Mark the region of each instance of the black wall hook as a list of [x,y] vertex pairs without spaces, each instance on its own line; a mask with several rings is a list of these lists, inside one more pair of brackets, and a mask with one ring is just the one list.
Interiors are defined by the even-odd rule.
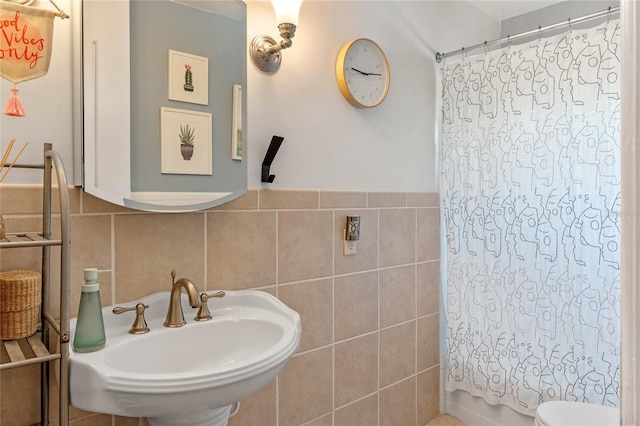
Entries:
[[283,137],[277,136],[274,135],[271,141],[262,164],[261,182],[266,182],[271,183],[275,180],[275,175],[270,174],[270,167],[284,139]]

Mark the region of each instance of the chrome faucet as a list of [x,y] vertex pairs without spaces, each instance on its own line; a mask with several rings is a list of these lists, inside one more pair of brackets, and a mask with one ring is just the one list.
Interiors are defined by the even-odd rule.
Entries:
[[186,324],[181,303],[181,290],[184,288],[188,296],[190,306],[196,308],[200,306],[199,294],[194,284],[189,280],[185,278],[181,278],[175,281],[176,271],[172,270],[171,274],[172,278],[172,287],[170,295],[169,305],[164,326],[173,328],[182,326]]

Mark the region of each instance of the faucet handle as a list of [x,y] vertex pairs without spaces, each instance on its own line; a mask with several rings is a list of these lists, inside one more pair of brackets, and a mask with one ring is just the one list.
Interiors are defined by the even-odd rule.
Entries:
[[207,305],[208,298],[221,298],[225,296],[225,291],[219,291],[215,293],[208,294],[204,292],[200,294],[201,303],[200,307],[196,316],[194,319],[197,321],[206,321],[212,319],[210,312]]
[[136,312],[136,317],[129,332],[131,334],[143,334],[149,332],[149,329],[145,320],[144,315],[145,309],[150,307],[139,301],[135,306],[129,307],[116,307],[111,311],[115,314],[121,314],[125,312],[134,311]]

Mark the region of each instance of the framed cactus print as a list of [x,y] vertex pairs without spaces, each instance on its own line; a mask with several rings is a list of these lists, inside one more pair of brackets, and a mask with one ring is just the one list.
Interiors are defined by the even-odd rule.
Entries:
[[212,153],[212,113],[161,107],[161,174],[170,174],[212,175],[212,166],[213,162]]
[[204,105],[208,105],[208,58],[177,51],[173,50],[168,50],[168,99],[173,100]]

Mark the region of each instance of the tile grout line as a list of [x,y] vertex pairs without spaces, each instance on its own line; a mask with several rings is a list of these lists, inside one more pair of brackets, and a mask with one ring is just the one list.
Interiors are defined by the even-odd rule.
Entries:
[[[332,222],[332,246],[333,250],[332,257],[332,276],[331,280],[332,292],[332,336],[331,340],[332,354],[332,402],[331,425],[335,426],[336,396],[336,369],[335,360],[336,352],[335,345],[336,347],[335,336],[335,262],[336,258],[335,249],[336,243],[335,239],[336,231],[336,209],[333,209]],[[318,197],[320,198],[320,193],[318,193]]]
[[[277,297],[279,300],[279,289],[280,285],[279,278],[279,211],[275,209],[275,284],[276,299]],[[280,374],[276,378],[276,389],[275,391],[276,405],[275,409],[276,413],[276,425],[280,425],[280,381]],[[258,195],[259,197],[258,206],[260,206],[260,191]]]
[[111,270],[111,304],[114,305],[116,304],[116,268],[115,263],[116,259],[115,236],[115,215],[109,215],[110,219],[110,228],[111,249],[110,247],[111,260],[110,264]]
[[380,229],[381,228],[380,223],[381,220],[380,209],[377,209],[377,239],[378,237],[377,246],[377,261],[376,265],[378,285],[378,292],[377,296],[378,302],[378,311],[377,316],[378,316],[377,339],[378,352],[377,361],[377,387],[376,391],[377,405],[377,424],[380,425],[381,420],[380,416],[381,410],[380,394],[381,382],[381,364],[380,360],[381,356],[381,335],[380,300],[380,238],[381,234]]
[[203,292],[209,291],[208,273],[207,250],[207,245],[208,237],[207,230],[208,214],[205,210],[203,213],[203,276],[204,274],[203,280],[204,284],[203,285]]

